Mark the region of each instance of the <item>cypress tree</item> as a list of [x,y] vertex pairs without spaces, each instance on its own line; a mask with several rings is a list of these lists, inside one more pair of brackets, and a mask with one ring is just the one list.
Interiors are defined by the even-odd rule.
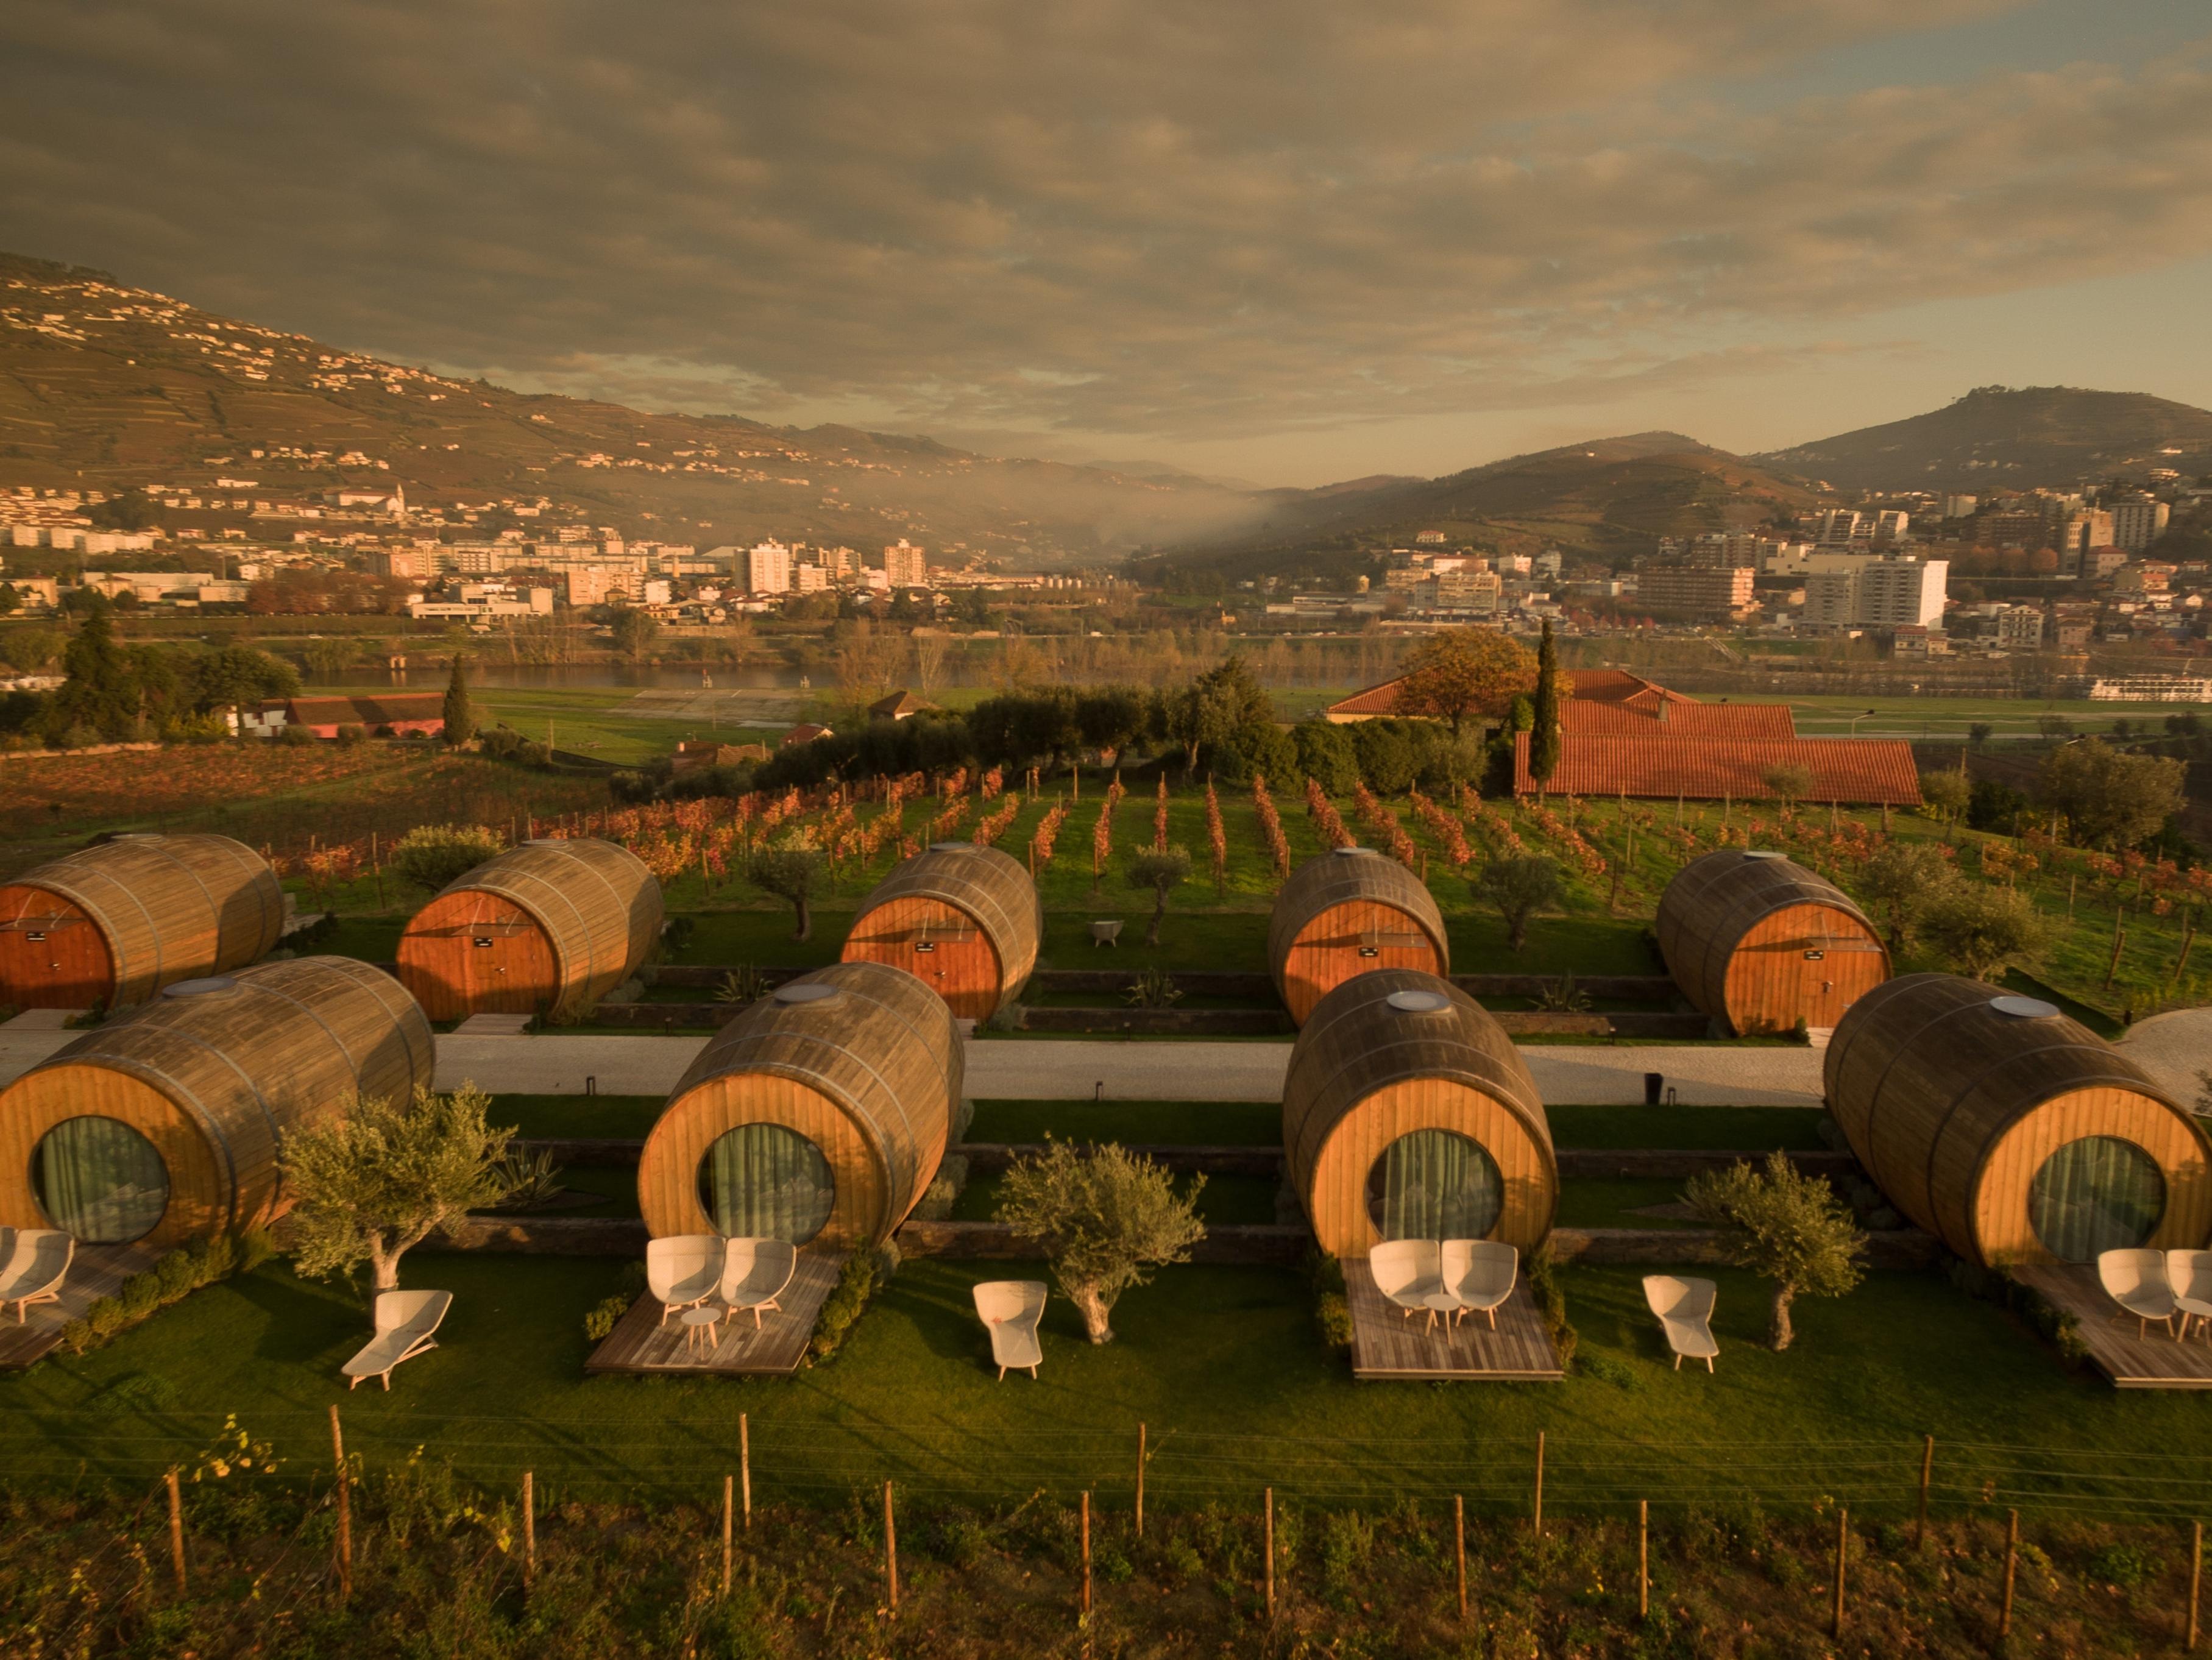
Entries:
[[476,734],[477,720],[468,690],[464,657],[457,654],[453,660],[451,675],[443,702],[444,740],[449,746],[459,747]]
[[125,653],[115,638],[108,602],[95,594],[88,596],[84,618],[64,651],[65,684],[54,693],[46,720],[56,737],[81,727],[111,741],[131,737],[139,707],[138,690]]
[[1543,623],[1538,658],[1538,677],[1534,699],[1534,720],[1529,743],[1529,771],[1532,778],[1540,783],[1550,779],[1561,759],[1561,714],[1557,648],[1549,619]]

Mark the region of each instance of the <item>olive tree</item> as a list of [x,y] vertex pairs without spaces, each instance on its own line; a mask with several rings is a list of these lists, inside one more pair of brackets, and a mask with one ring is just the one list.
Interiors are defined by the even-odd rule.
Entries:
[[2128,753],[2103,742],[2087,740],[2062,745],[2045,756],[2038,772],[2038,795],[2042,804],[2064,815],[2076,844],[2113,849],[2134,847],[2155,836],[2182,804],[2187,763],[2179,758]]
[[357,1097],[344,1110],[288,1136],[280,1158],[283,1180],[295,1201],[285,1226],[299,1272],[312,1277],[345,1275],[367,1263],[378,1292],[398,1289],[399,1262],[406,1252],[447,1224],[472,1211],[493,1207],[509,1196],[516,1183],[515,1170],[503,1161],[516,1130],[488,1123],[490,1098],[471,1084],[447,1095],[420,1088],[410,1100]]
[[1924,806],[1938,821],[1953,827],[1971,802],[1972,785],[1965,773],[1947,769],[1921,774],[1919,783]]
[[1762,1171],[1741,1160],[1721,1171],[1702,1172],[1689,1180],[1684,1197],[1699,1219],[1723,1231],[1722,1250],[1729,1261],[1767,1280],[1772,1286],[1770,1335],[1774,1350],[1787,1350],[1794,1338],[1790,1308],[1796,1296],[1837,1297],[1850,1292],[1862,1280],[1866,1237],[1826,1180],[1802,1175],[1782,1152],[1771,1153]]
[[504,842],[495,831],[481,825],[416,825],[391,848],[391,866],[399,877],[416,886],[434,892],[503,851]]
[[747,879],[757,887],[793,905],[795,915],[794,940],[804,941],[811,937],[811,901],[828,873],[827,856],[796,831],[756,852],[748,864]]
[[1126,880],[1131,888],[1152,891],[1156,901],[1146,939],[1147,946],[1158,948],[1170,892],[1188,879],[1193,864],[1188,851],[1178,845],[1162,849],[1146,850],[1134,856],[1126,873]]
[[1016,1159],[1004,1176],[996,1219],[1043,1251],[1063,1292],[1081,1312],[1091,1343],[1111,1342],[1110,1313],[1123,1291],[1147,1282],[1154,1267],[1186,1261],[1206,1231],[1194,1205],[1206,1179],[1200,1174],[1178,1195],[1165,1167],[1112,1143],[1080,1151],[1066,1142],[1052,1140],[1042,1154]]
[[1792,809],[1809,794],[1814,786],[1814,775],[1808,768],[1796,764],[1778,764],[1765,770],[1762,781],[1772,798],[1787,812]]
[[2051,936],[2048,923],[2018,891],[1984,884],[1958,882],[1944,891],[1926,909],[1919,927],[1929,945],[1959,972],[1978,980],[1995,981],[2008,967],[2031,964],[2041,955]]
[[1491,860],[1469,883],[1477,901],[1496,908],[1505,927],[1509,948],[1517,952],[1525,946],[1529,922],[1539,911],[1559,907],[1565,894],[1557,863],[1540,855]]
[[1954,868],[1941,848],[1924,842],[1893,842],[1878,849],[1867,861],[1856,886],[1865,897],[1887,907],[1889,919],[1888,942],[1893,952],[1902,950],[1911,940],[1924,912],[1952,889],[1958,880]]

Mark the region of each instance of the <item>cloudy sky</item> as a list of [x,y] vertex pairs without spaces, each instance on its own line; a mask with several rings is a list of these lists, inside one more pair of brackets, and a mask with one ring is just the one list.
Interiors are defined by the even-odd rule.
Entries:
[[1454,468],[1580,437],[1666,426],[1739,451],[1775,447],[1935,406],[1987,381],[2130,388],[2212,405],[2212,10],[2197,0],[714,0],[592,4],[534,0],[9,0],[0,19],[0,247],[85,264],[221,311],[409,362],[645,405],[919,430],[1006,453],[1161,460],[1274,484]]

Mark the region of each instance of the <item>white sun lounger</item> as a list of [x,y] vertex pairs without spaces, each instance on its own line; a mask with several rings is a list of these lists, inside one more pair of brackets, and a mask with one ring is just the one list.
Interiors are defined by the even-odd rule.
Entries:
[[778,1298],[794,1277],[797,1252],[792,1243],[778,1239],[739,1237],[727,1239],[720,1284],[720,1300],[733,1312],[747,1309],[755,1313],[757,1330],[761,1328],[763,1309],[781,1311]]
[[1416,1311],[1425,1313],[1428,1327],[1433,1327],[1439,1310],[1449,1310],[1454,1306],[1446,1292],[1442,1273],[1441,1242],[1431,1239],[1403,1239],[1379,1243],[1371,1248],[1368,1259],[1369,1269],[1377,1290],[1410,1319]]
[[1470,1311],[1485,1311],[1491,1329],[1496,1329],[1496,1310],[1509,1298],[1517,1279],[1517,1248],[1490,1240],[1445,1240],[1440,1246],[1442,1289],[1458,1304],[1452,1315],[1455,1324]]
[[344,1364],[341,1373],[349,1378],[349,1391],[365,1377],[379,1377],[388,1392],[392,1371],[399,1364],[437,1347],[433,1337],[453,1302],[452,1293],[442,1291],[394,1291],[378,1293],[375,1306],[376,1337]]
[[660,1324],[665,1325],[671,1314],[701,1304],[714,1295],[724,1276],[726,1242],[718,1234],[672,1236],[648,1241],[646,1256],[647,1290],[664,1304]]
[[12,1303],[19,1324],[27,1323],[28,1306],[58,1300],[62,1286],[73,1260],[76,1242],[71,1235],[61,1230],[0,1229],[0,1310]]
[[1000,1382],[1009,1369],[1026,1369],[1034,1379],[1042,1359],[1039,1327],[1048,1290],[1042,1282],[995,1281],[979,1283],[973,1287],[973,1299],[977,1312],[989,1332]]
[[1653,1275],[1642,1280],[1648,1304],[1659,1321],[1674,1359],[1674,1369],[1679,1371],[1683,1358],[1703,1359],[1711,1373],[1718,1348],[1709,1325],[1717,1294],[1715,1282],[1703,1279]]
[[2097,1263],[2100,1282],[2125,1315],[2138,1318],[2139,1339],[2147,1335],[2147,1324],[2154,1320],[2166,1326],[2172,1335],[2175,1318],[2180,1313],[2167,1273],[2166,1253],[2155,1249],[2112,1250],[2100,1254]]

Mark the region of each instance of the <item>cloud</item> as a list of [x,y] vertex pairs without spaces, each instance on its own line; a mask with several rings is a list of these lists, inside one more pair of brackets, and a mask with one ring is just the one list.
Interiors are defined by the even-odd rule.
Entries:
[[1927,299],[1995,294],[2194,256],[2212,247],[2212,79],[2201,51],[2131,72],[2096,65],[1747,108],[1730,90],[1827,48],[2002,12],[2001,0],[1414,1],[1384,9],[1297,0],[1195,8],[1153,0],[616,8],[563,2],[33,3],[0,12],[0,239],[18,251],[102,264],[207,305],[392,355],[650,404],[908,426],[1054,429],[1198,441],[1447,411],[1559,406],[1619,389],[1699,383],[1790,362],[1834,321]]

